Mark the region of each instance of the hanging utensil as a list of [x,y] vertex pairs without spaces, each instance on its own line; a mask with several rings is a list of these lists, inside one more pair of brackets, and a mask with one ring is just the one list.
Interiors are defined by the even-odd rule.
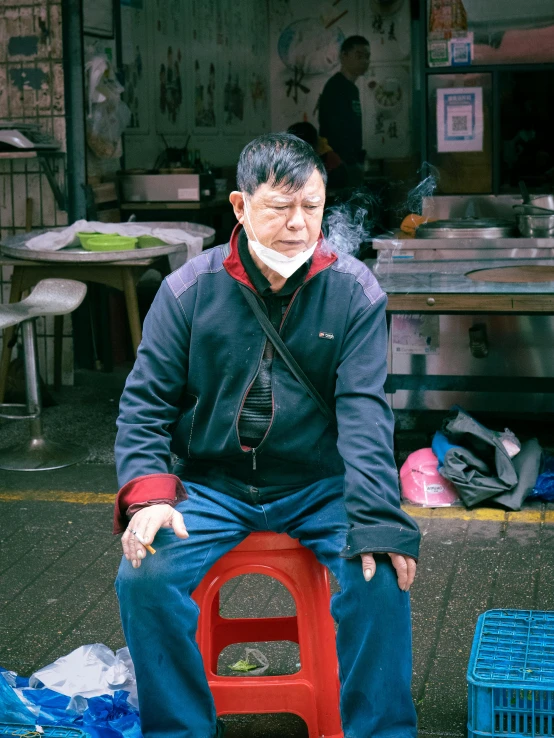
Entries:
[[525,182],[521,179],[518,184],[519,186],[523,201],[523,204],[527,204],[530,203],[530,197],[528,189]]

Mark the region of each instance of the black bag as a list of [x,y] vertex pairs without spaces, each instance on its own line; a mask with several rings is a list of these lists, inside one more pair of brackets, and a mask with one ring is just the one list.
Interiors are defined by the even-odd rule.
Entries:
[[540,461],[541,449],[535,438],[524,444],[518,455],[511,459],[503,445],[499,434],[487,428],[459,408],[455,408],[454,413],[447,418],[443,425],[443,433],[454,446],[445,453],[443,464],[439,470],[442,475],[454,483],[465,505],[470,508],[485,500],[496,503],[513,510],[520,509],[523,501],[536,481]]

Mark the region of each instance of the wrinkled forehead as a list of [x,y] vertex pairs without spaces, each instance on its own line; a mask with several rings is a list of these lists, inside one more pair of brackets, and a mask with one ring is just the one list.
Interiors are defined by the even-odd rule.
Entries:
[[323,204],[325,200],[325,187],[322,177],[316,169],[303,186],[299,188],[292,188],[284,184],[276,185],[269,182],[264,183],[259,186],[251,198],[253,203],[262,203],[266,202],[285,205],[306,202],[313,204]]

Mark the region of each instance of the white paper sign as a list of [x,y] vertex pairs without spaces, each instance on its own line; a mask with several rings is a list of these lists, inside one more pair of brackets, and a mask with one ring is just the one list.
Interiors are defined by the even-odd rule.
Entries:
[[437,90],[437,147],[439,152],[460,152],[483,151],[483,113],[482,88],[478,87],[469,88],[445,88]]
[[471,64],[474,56],[473,45],[473,32],[468,32],[464,37],[460,36],[450,39],[448,43],[449,55],[449,62],[451,66],[462,66]]
[[436,314],[426,313],[424,314],[397,314],[392,316],[392,349],[394,354],[439,355],[440,331],[440,316]]

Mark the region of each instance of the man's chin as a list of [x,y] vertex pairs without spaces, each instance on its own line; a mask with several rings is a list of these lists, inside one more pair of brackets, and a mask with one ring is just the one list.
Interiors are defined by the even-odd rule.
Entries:
[[302,241],[301,245],[287,245],[281,242],[277,242],[271,246],[274,250],[290,258],[296,256],[300,253],[308,249],[310,247]]

